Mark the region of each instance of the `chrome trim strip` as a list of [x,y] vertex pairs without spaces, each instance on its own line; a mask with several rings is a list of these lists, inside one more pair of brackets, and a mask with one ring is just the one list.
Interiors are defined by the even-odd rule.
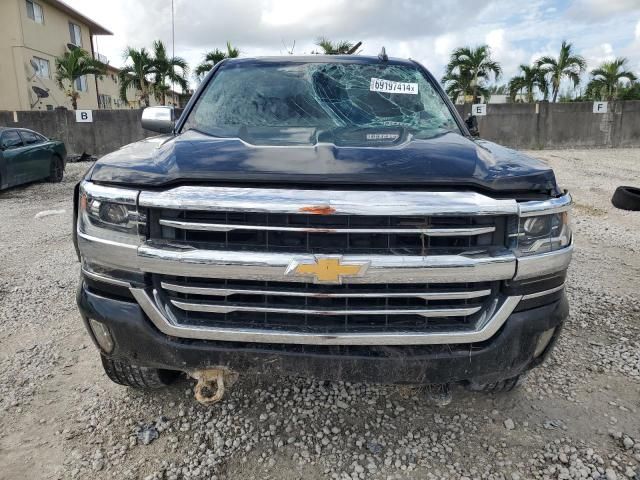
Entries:
[[[186,249],[185,250],[162,248],[146,244],[138,247],[138,266],[143,272],[194,277],[297,282],[309,282],[307,277],[285,276],[285,271],[292,261],[312,262],[316,259],[313,255],[301,254],[272,253]],[[365,277],[343,277],[343,283],[452,283],[511,279],[516,271],[516,257],[509,252],[500,256],[475,258],[458,255],[420,256],[346,255],[341,258],[344,263],[371,262]]]
[[309,233],[347,233],[351,234],[364,233],[368,234],[413,233],[423,234],[429,236],[439,237],[446,236],[474,236],[494,232],[496,227],[446,228],[379,228],[375,229],[371,228],[332,228],[310,227],[289,227],[249,225],[220,224],[183,221],[164,219],[160,219],[159,224],[181,230],[202,231],[227,232],[237,230],[298,232]]
[[517,270],[513,280],[519,280],[542,276],[568,269],[574,249],[573,238],[571,244],[564,248],[551,252],[522,257],[518,257],[517,262]]
[[184,338],[225,341],[237,341],[259,343],[301,344],[314,345],[419,345],[469,343],[484,341],[493,336],[504,323],[520,301],[521,296],[507,297],[496,309],[491,317],[479,330],[454,332],[434,332],[426,333],[398,332],[327,334],[319,334],[288,332],[258,329],[216,328],[201,326],[187,326],[176,324],[164,315],[144,289],[132,288],[130,290],[143,310],[158,329],[167,335]]
[[317,212],[341,215],[518,215],[519,207],[515,200],[497,200],[472,191],[438,192],[413,192],[386,190],[382,191],[358,191],[285,189],[195,186],[181,186],[160,192],[148,191],[141,192],[139,198],[139,206],[185,210],[284,213],[312,213]]
[[536,201],[522,202],[518,204],[519,212],[520,217],[527,217],[546,214],[552,214],[570,210],[572,203],[572,196],[567,192],[563,196],[542,201]]
[[235,294],[250,295],[275,296],[303,297],[316,298],[420,298],[426,300],[455,300],[479,298],[490,295],[491,289],[472,291],[448,292],[376,292],[330,293],[275,290],[242,289],[198,287],[161,282],[161,287],[166,290],[187,294],[217,296],[227,297]]
[[139,191],[130,189],[104,186],[100,185],[85,180],[80,183],[80,189],[81,193],[84,192],[93,198],[102,201],[107,201],[135,206],[137,202]]
[[138,254],[137,256],[138,245],[130,245],[118,242],[108,240],[88,235],[78,230],[77,233],[77,241],[82,257],[93,263],[104,265],[113,266],[127,270],[138,270]]
[[550,289],[542,291],[524,295],[521,300],[527,300],[536,298],[555,293],[563,289],[564,289],[565,285],[564,282],[563,284],[557,287]]
[[103,274],[99,274],[88,270],[84,268],[80,268],[83,275],[93,280],[97,281],[111,284],[122,287],[130,288],[131,284],[127,281],[119,280]]
[[426,318],[441,317],[455,317],[471,315],[481,310],[482,306],[462,308],[440,308],[390,309],[384,310],[366,309],[342,310],[303,308],[289,308],[267,307],[226,304],[223,305],[185,302],[171,299],[171,303],[178,308],[185,311],[196,312],[218,313],[245,312],[320,315],[318,316],[370,315],[419,315]]
[[[313,261],[313,255],[278,254],[200,250],[171,250],[144,245],[137,247],[94,237],[78,232],[78,245],[83,257],[95,263],[115,267],[152,273],[209,278],[213,277],[233,279],[302,282],[308,281],[305,277],[287,277],[284,273],[292,260]],[[574,249],[573,240],[570,245],[557,251],[517,258],[510,253],[495,257],[473,258],[455,255],[433,256],[343,256],[344,262],[372,261],[365,277],[345,277],[342,283],[451,283],[513,279],[517,280],[540,276],[567,269]]]

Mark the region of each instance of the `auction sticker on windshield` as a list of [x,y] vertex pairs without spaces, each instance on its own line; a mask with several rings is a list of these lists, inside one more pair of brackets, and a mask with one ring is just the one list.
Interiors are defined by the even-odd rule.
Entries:
[[371,78],[370,91],[373,91],[389,93],[414,94],[418,94],[418,83],[399,82],[376,78]]

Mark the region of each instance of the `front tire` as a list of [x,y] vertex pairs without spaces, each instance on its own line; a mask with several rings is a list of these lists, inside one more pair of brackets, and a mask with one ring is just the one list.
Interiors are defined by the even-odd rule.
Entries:
[[50,176],[48,178],[49,181],[53,183],[58,183],[62,181],[64,176],[64,163],[60,157],[56,155],[52,159]]
[[101,355],[101,359],[104,370],[108,377],[114,382],[118,384],[138,389],[156,389],[165,387],[171,384],[178,376],[179,372],[175,371],[138,366],[122,360],[111,359]]

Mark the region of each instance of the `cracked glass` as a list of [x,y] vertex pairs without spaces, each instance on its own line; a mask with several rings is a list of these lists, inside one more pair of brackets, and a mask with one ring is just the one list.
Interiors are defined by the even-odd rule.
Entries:
[[201,96],[186,122],[182,131],[192,129],[211,135],[225,137],[239,137],[253,143],[315,143],[319,141],[342,143],[395,142],[408,136],[427,138],[450,132],[462,133],[448,107],[430,82],[418,68],[406,65],[379,63],[242,63],[225,65],[215,76]]

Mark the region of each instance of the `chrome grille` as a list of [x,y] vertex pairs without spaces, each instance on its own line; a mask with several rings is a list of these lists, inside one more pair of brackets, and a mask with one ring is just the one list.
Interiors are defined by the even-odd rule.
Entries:
[[490,254],[505,248],[506,216],[407,216],[283,214],[279,213],[169,210],[153,210],[151,215],[155,226],[151,233],[151,239],[167,241],[202,249],[325,254],[363,254],[422,255],[471,253]]
[[[141,245],[132,245],[91,235],[78,225],[77,240],[85,269],[92,266],[87,259],[114,272],[133,270],[144,275],[144,282],[108,277],[100,268],[97,281],[127,287],[150,321],[163,334],[184,339],[295,345],[369,346],[473,344],[487,340],[497,333],[518,305],[522,296],[499,292],[502,281],[527,279],[567,269],[573,245],[556,252],[517,258],[512,251],[514,245],[504,240],[517,231],[519,217],[566,211],[572,202],[569,195],[542,201],[518,202],[513,199],[498,199],[470,191],[341,190],[205,186],[179,186],[163,190],[139,191],[81,182],[81,191],[101,200],[137,204],[140,215],[147,215],[147,225],[140,228]],[[328,249],[328,256],[339,256],[345,265],[369,264],[362,276],[343,278],[343,285],[309,284],[309,278],[287,274],[292,263],[319,262],[316,250]],[[302,234],[318,237],[278,249],[273,237]],[[185,236],[223,234],[225,243],[218,243]],[[252,251],[256,248],[275,248],[276,252]],[[353,248],[362,254],[346,254],[344,248]],[[386,236],[386,243],[376,244],[378,235]],[[269,237],[256,242],[256,231]],[[404,237],[412,238],[407,246],[401,242]]]
[[304,283],[240,281],[162,276],[157,275],[154,282],[157,300],[179,325],[222,328],[255,328],[330,334],[374,331],[387,332],[428,332],[446,329],[467,330],[474,327],[483,316],[483,312],[497,293],[497,284],[489,282],[445,285],[411,284],[367,284],[330,286]]

